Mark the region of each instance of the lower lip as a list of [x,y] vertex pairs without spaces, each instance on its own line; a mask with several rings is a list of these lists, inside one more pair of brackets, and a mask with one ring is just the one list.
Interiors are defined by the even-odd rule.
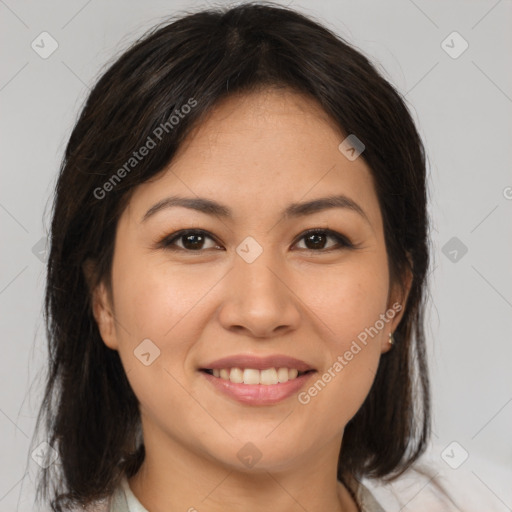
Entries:
[[300,390],[316,371],[305,374],[284,383],[280,383],[273,385],[251,384],[235,383],[212,375],[203,371],[199,372],[217,389],[226,395],[242,403],[253,405],[268,405],[276,403],[289,397]]

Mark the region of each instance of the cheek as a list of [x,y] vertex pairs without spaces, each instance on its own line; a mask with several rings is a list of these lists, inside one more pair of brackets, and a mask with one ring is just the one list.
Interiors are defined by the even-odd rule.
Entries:
[[116,293],[116,313],[120,321],[127,325],[123,337],[127,330],[132,338],[153,338],[163,343],[179,329],[181,320],[189,314],[193,314],[200,306],[199,301],[212,285],[204,274],[201,279],[196,279],[187,272],[181,269],[170,271],[160,264],[153,265],[148,262],[140,261],[131,258],[118,267],[118,272],[114,286]]
[[321,322],[323,334],[322,338],[329,341],[330,346],[339,350],[347,349],[353,339],[357,339],[358,335],[373,326],[386,309],[389,283],[386,262],[379,254],[375,253],[349,258],[344,264],[330,268],[313,268],[306,279],[301,277],[297,282],[298,294],[304,301],[307,306]]
[[[188,354],[195,341],[201,338],[201,331],[204,325],[203,319],[208,302],[205,298],[219,279],[217,275],[177,267],[171,268],[160,263],[152,264],[131,257],[120,263],[115,277],[114,288],[116,296],[116,314],[118,321],[119,353],[126,373],[140,401],[149,404],[159,396],[164,385],[169,396],[179,396],[182,390],[177,382],[184,382]],[[136,356],[149,351],[151,360],[155,356],[154,362],[146,367]]]
[[385,325],[380,318],[386,311],[388,287],[387,267],[379,257],[365,259],[361,258],[358,263],[342,266],[338,270],[328,272],[324,269],[312,274],[309,283],[314,282],[316,286],[297,292],[302,297],[309,297],[305,303],[319,321],[315,323],[329,355],[325,362],[325,367],[303,397],[302,403],[306,402],[334,426],[346,424],[362,405],[373,383],[381,355],[381,342]]
[[[158,265],[141,264],[132,258],[124,261],[118,266],[114,284],[116,303],[116,314],[118,321],[117,332],[119,339],[119,354],[128,379],[142,407],[157,419],[163,403],[172,403],[174,408],[186,408],[190,401],[190,397],[179,384],[184,382],[184,365],[190,345],[190,340],[199,338],[199,333],[193,332],[198,328],[193,316],[200,310],[199,300],[206,293],[205,286],[186,279],[183,272],[175,272],[171,275]],[[144,354],[150,354],[146,358],[147,366],[144,362]]]

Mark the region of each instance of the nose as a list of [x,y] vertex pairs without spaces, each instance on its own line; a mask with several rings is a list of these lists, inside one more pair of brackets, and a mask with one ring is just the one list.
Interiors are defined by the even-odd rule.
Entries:
[[298,328],[301,319],[300,308],[301,302],[299,298],[294,292],[290,276],[290,272],[285,270],[283,264],[278,263],[269,251],[265,251],[253,262],[249,263],[237,255],[235,258],[234,267],[228,275],[224,287],[223,300],[219,314],[219,320],[225,329],[241,334],[246,334],[251,337],[266,338],[283,335]]

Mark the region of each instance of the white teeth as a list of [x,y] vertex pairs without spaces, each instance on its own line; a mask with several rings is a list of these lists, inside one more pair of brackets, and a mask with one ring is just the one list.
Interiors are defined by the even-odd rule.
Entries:
[[[277,372],[275,368],[271,368],[269,369],[261,370],[260,374],[259,383],[266,385],[276,384],[279,382]],[[256,374],[257,376],[258,378],[258,374]],[[255,370],[250,370],[253,371]]]
[[270,368],[262,370],[252,369],[241,369],[236,367],[229,369],[213,369],[213,375],[225,380],[229,380],[234,383],[254,384],[273,385],[297,378],[299,371],[296,369],[290,369],[282,367],[278,369],[274,368]]
[[243,383],[244,381],[244,373],[241,369],[237,368],[233,368],[230,372],[227,369],[228,373],[228,379],[235,383]]
[[289,370],[286,368],[279,368],[279,369],[277,372],[277,377],[280,383],[283,383],[288,381],[289,379]]
[[[260,382],[260,371],[255,369],[244,369],[243,372],[243,380],[244,384],[259,384]],[[234,382],[232,376],[233,374],[237,375],[236,372],[239,369],[235,368],[234,367],[231,371],[230,375],[230,379],[233,383]]]
[[296,369],[290,369],[289,372],[288,377],[289,375],[289,380],[296,378],[298,375],[298,370]]

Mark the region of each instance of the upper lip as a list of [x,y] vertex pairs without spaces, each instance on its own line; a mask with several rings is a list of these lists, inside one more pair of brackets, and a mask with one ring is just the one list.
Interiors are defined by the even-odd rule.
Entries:
[[283,368],[296,369],[301,372],[315,369],[311,365],[301,360],[281,354],[271,355],[260,357],[248,354],[240,354],[222,358],[208,363],[200,369],[214,369],[239,368],[247,368],[263,370],[269,368]]

